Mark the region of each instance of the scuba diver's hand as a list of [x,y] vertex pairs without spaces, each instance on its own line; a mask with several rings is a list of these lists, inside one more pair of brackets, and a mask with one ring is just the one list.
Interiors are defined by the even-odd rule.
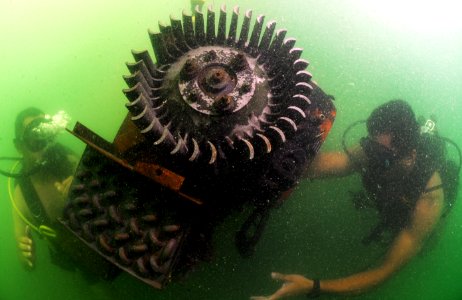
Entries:
[[20,259],[24,266],[29,270],[33,269],[35,265],[35,248],[34,244],[30,230],[30,228],[27,224],[24,235],[18,238],[18,246],[20,254]]
[[74,177],[72,176],[70,176],[61,182],[55,182],[55,188],[60,192],[63,197],[67,197],[70,187]]
[[294,274],[286,275],[278,273],[273,272],[271,275],[272,278],[276,280],[283,281],[282,287],[273,294],[269,296],[256,296],[249,298],[252,300],[270,300],[283,299],[287,297],[292,296],[311,293],[314,285],[314,281],[305,277],[301,275]]

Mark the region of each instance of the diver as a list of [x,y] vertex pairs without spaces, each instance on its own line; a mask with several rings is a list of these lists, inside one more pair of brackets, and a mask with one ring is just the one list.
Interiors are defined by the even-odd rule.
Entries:
[[39,109],[31,107],[20,112],[17,116],[15,123],[15,134],[14,145],[22,157],[19,161],[21,166],[20,170],[9,174],[2,170],[3,174],[15,178],[14,187],[9,186],[13,209],[14,230],[19,252],[20,260],[27,270],[33,269],[36,263],[35,250],[35,244],[32,231],[49,242],[50,254],[53,262],[58,263],[59,259],[57,250],[60,246],[55,241],[56,233],[53,227],[62,213],[65,203],[67,192],[71,183],[79,159],[69,148],[55,142],[55,136],[65,128],[69,120],[67,116],[63,111],[52,117],[47,116]]
[[[376,108],[366,121],[368,136],[361,139],[358,146],[347,149],[343,141],[345,152],[319,153],[305,173],[306,178],[324,178],[334,176],[346,176],[356,172],[361,175],[364,192],[356,194],[353,200],[373,205],[379,213],[379,222],[363,240],[365,244],[389,238],[390,247],[382,262],[377,267],[341,278],[320,280],[292,274],[271,273],[272,278],[283,282],[282,287],[273,294],[266,297],[252,297],[252,299],[281,299],[291,296],[305,294],[314,297],[322,293],[331,294],[356,294],[364,292],[382,283],[394,274],[417,254],[452,205],[457,193],[460,165],[446,159],[445,139],[438,135],[431,120],[420,126],[409,104],[402,100],[392,100]],[[456,146],[458,152],[460,157],[460,149]]]

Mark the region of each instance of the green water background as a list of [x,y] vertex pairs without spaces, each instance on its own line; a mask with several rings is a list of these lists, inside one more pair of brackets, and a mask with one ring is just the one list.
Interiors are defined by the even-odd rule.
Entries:
[[[45,243],[38,240],[38,262],[36,271],[28,273],[21,268],[17,259],[12,227],[11,208],[6,188],[6,178],[0,177],[0,218],[1,222],[0,263],[0,299],[247,299],[252,295],[269,294],[280,286],[269,277],[271,271],[304,274],[311,277],[328,278],[343,276],[369,267],[384,253],[380,246],[363,246],[359,241],[374,223],[373,212],[356,212],[348,197],[348,191],[359,187],[358,177],[301,183],[292,196],[282,207],[274,212],[255,255],[245,260],[239,257],[233,244],[233,235],[242,220],[237,216],[232,216],[218,228],[215,240],[215,260],[202,265],[181,282],[169,285],[165,291],[154,290],[125,274],[112,283],[103,283],[90,286],[77,274],[65,272],[50,264]],[[20,110],[33,104],[52,114],[62,109],[110,141],[126,113],[122,91],[125,86],[121,76],[128,73],[124,63],[133,61],[129,50],[151,49],[147,33],[148,28],[156,30],[158,20],[168,22],[170,13],[180,18],[182,8],[190,8],[187,0],[125,1],[23,1],[2,1],[0,5],[0,56],[2,63],[0,98],[2,106],[0,113],[0,156],[16,154],[12,144],[14,116]],[[250,7],[255,15],[266,14],[266,21],[277,20],[277,28],[286,28],[289,36],[297,38],[297,47],[304,48],[303,57],[311,62],[309,70],[324,89],[335,96],[339,116],[322,150],[339,150],[342,132],[351,122],[365,118],[376,105],[392,98],[403,98],[411,103],[417,114],[438,116],[439,131],[462,146],[460,131],[462,107],[462,31],[457,30],[435,33],[422,33],[387,25],[361,7],[359,0],[306,0],[270,1],[253,0],[249,1],[208,1],[217,5],[227,3],[229,12],[235,4],[241,5],[241,14]],[[398,274],[379,288],[354,299],[462,299],[462,287],[459,282],[462,277],[462,203],[460,199],[436,236],[420,254]],[[60,140],[81,152],[84,146],[70,136],[61,136]],[[332,296],[321,296],[325,299],[343,298]],[[1,168],[6,169],[12,166],[2,163]]]

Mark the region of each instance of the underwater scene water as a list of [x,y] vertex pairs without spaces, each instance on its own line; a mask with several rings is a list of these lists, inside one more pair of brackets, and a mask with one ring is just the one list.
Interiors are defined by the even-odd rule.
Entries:
[[[461,127],[462,101],[462,24],[457,13],[462,7],[454,1],[444,0],[437,3],[427,1],[305,0],[267,1],[250,0],[246,1],[206,1],[206,5],[214,5],[216,11],[225,3],[229,13],[235,5],[240,5],[241,17],[248,8],[253,10],[252,25],[257,15],[265,15],[265,23],[275,19],[278,29],[284,28],[297,40],[296,46],[304,49],[302,57],[310,62],[308,69],[314,79],[326,92],[335,96],[336,121],[321,151],[341,150],[342,134],[352,122],[366,118],[376,106],[388,100],[399,98],[409,101],[418,116],[436,117],[438,132],[462,146]],[[13,231],[12,208],[7,188],[7,177],[0,176],[0,219],[2,223],[0,250],[0,299],[226,299],[247,299],[251,296],[271,294],[281,286],[270,278],[270,272],[303,274],[310,278],[337,278],[365,270],[377,264],[388,249],[380,244],[362,245],[361,240],[375,224],[377,216],[373,210],[357,210],[350,199],[350,192],[359,189],[361,182],[358,176],[313,181],[302,180],[288,200],[279,208],[273,211],[254,255],[245,259],[240,257],[234,244],[234,235],[245,218],[234,213],[217,227],[213,241],[214,250],[212,262],[200,264],[184,278],[170,284],[164,290],[157,290],[124,273],[111,282],[88,283],[79,273],[65,271],[50,263],[46,241],[37,239],[37,267],[28,273],[19,264]],[[129,74],[124,62],[133,62],[130,50],[152,49],[147,32],[147,28],[157,31],[159,21],[168,23],[170,15],[181,17],[182,10],[191,8],[189,0],[77,1],[72,0],[12,1],[1,0],[0,5],[0,25],[2,29],[0,55],[2,61],[1,90],[0,156],[19,156],[13,145],[15,119],[17,112],[29,106],[37,106],[51,115],[63,109],[72,117],[72,124],[79,121],[111,142],[127,113],[124,105],[127,101],[121,90],[127,87],[121,76]],[[460,192],[455,206],[417,256],[390,279],[371,291],[355,296],[321,295],[319,299],[462,299],[462,196]],[[69,134],[59,135],[59,140],[81,154],[86,146]],[[346,142],[351,146],[365,133],[365,129],[355,128]],[[12,163],[1,161],[1,170],[11,170]],[[449,147],[449,154],[457,161],[457,152]]]

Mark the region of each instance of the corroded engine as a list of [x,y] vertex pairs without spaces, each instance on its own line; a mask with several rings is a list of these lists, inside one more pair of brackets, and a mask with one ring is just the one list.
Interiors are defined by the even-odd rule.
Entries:
[[264,28],[264,16],[257,17],[250,32],[252,11],[245,12],[238,36],[239,9],[234,9],[227,27],[227,10],[223,6],[217,17],[210,7],[205,15],[197,9],[192,16],[184,13],[182,20],[171,19],[169,25],[159,24],[159,32],[149,32],[155,55],[155,63],[147,51],[133,51],[134,62],[127,64],[130,74],[124,77],[128,87],[124,92],[128,99],[128,114],[113,142],[107,142],[78,122],[72,133],[88,145],[80,162],[69,196],[69,203],[64,212],[62,222],[68,230],[91,249],[112,264],[157,288],[161,288],[175,276],[186,272],[199,262],[210,258],[213,229],[231,213],[246,213],[248,217],[236,235],[236,244],[243,257],[252,254],[271,209],[281,203],[281,195],[295,185],[319,149],[334,121],[335,111],[332,101],[311,79],[311,74],[305,70],[309,63],[301,58],[302,49],[295,47],[295,38],[285,38],[286,30],[276,30],[276,22],[269,22]]

